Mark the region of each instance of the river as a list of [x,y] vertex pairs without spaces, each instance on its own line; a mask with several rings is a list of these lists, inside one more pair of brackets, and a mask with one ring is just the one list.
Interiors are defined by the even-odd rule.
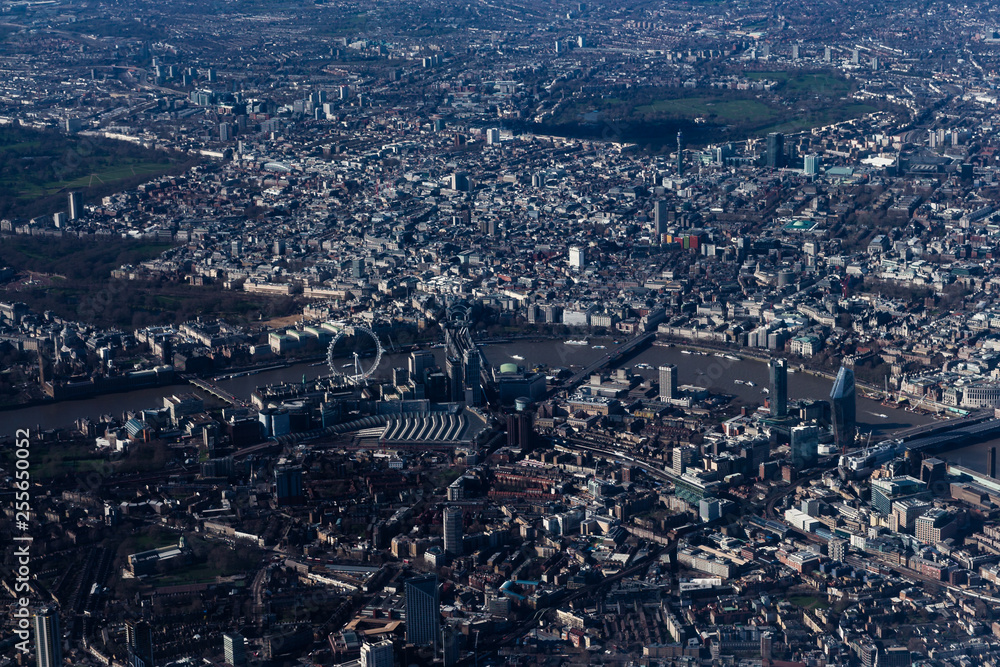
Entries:
[[[761,361],[749,360],[734,361],[720,357],[682,353],[682,348],[653,346],[642,351],[621,365],[629,368],[642,362],[651,365],[653,369],[636,369],[644,378],[658,379],[657,366],[671,362],[679,368],[679,384],[703,385],[716,392],[735,395],[745,403],[762,403],[767,396],[761,391],[768,386],[767,365]],[[162,406],[164,397],[179,392],[202,393],[188,385],[175,385],[0,412],[0,435],[9,435],[19,428],[45,428],[70,427],[80,417],[98,418],[102,414],[121,415],[123,411]],[[583,367],[614,347],[613,341],[592,339],[587,346],[567,345],[561,341],[534,341],[486,345],[481,349],[492,366],[508,362],[529,366],[545,363],[551,367]],[[885,407],[874,401],[859,397],[857,407],[859,429],[864,436],[871,430],[876,437],[901,428],[931,422],[931,417]],[[301,363],[288,367],[221,381],[215,383],[238,396],[248,398],[255,387],[266,384],[302,381],[303,374],[308,380],[330,373],[325,364]],[[809,398],[828,399],[833,380],[801,372],[789,374],[788,398]],[[407,354],[385,354],[378,373],[388,375],[392,368],[407,365]],[[444,349],[434,349],[434,353],[440,366],[444,364]],[[734,383],[737,379],[754,382],[756,387]],[[206,397],[208,404],[217,404],[216,398]],[[604,344],[607,349],[594,348],[593,344]]]

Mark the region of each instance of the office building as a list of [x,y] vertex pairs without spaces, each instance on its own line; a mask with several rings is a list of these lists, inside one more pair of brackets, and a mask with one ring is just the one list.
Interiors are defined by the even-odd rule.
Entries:
[[233,667],[244,667],[246,663],[245,641],[243,636],[238,633],[228,633],[223,635],[224,646],[225,662]]
[[440,632],[440,621],[438,579],[437,575],[431,574],[412,578],[405,581],[405,606],[406,622],[405,635],[407,643],[415,645],[433,645],[436,650]]
[[821,159],[819,155],[811,154],[804,157],[804,173],[807,175],[817,175],[819,172],[820,161]]
[[428,370],[436,365],[435,357],[432,352],[426,351],[415,351],[410,354],[408,362],[408,369],[410,377],[416,382],[426,382],[426,374]]
[[380,642],[372,644],[363,644],[361,648],[361,667],[394,667],[394,650],[392,640],[384,640]]
[[934,545],[956,536],[958,525],[953,514],[943,509],[937,508],[930,508],[915,520],[914,529],[914,536],[922,543]]
[[507,446],[514,448],[519,448],[530,449],[533,441],[533,420],[531,412],[517,412],[506,415],[507,431]]
[[672,451],[671,470],[676,475],[681,475],[693,464],[697,457],[698,453],[698,448],[688,445],[675,447]]
[[457,507],[448,507],[444,509],[443,518],[444,548],[446,553],[452,555],[462,555],[463,551],[463,512],[461,508]]
[[449,400],[459,402],[464,400],[463,383],[463,364],[457,357],[451,356],[447,356],[445,363],[445,371],[447,379]]
[[56,667],[62,664],[62,639],[58,611],[53,607],[46,607],[39,610],[34,617],[34,623],[36,658],[37,667]]
[[154,662],[153,653],[152,630],[150,624],[145,621],[137,621],[127,620],[126,625],[126,646],[128,653],[128,667],[153,667]]
[[710,497],[706,497],[698,500],[698,514],[702,522],[709,522],[721,518],[735,506],[732,502],[724,499]]
[[837,446],[842,448],[851,446],[854,442],[856,431],[856,400],[855,379],[853,369],[841,366],[831,391],[833,428],[835,442]]
[[471,406],[480,406],[484,404],[481,383],[481,363],[479,353],[477,349],[470,349],[463,352],[463,381],[465,393],[465,402]]
[[784,138],[782,133],[773,132],[767,135],[767,166],[773,169],[784,167]]
[[232,126],[228,123],[223,122],[219,124],[219,137],[221,142],[226,142],[230,141],[233,137],[233,133]]
[[912,664],[911,653],[908,647],[902,646],[897,646],[884,649],[877,654],[876,667],[910,667]]
[[790,452],[792,465],[799,469],[812,467],[817,464],[820,429],[814,425],[802,425],[791,428],[791,443]]
[[581,269],[585,268],[586,264],[585,252],[584,248],[577,246],[573,246],[569,248],[569,264],[571,268]]
[[773,637],[770,632],[766,632],[761,635],[761,646],[760,650],[762,659],[764,661],[770,661],[772,656],[773,646]]
[[926,501],[914,499],[904,499],[892,501],[892,513],[890,519],[890,525],[894,531],[912,534],[915,528],[916,520],[933,506]]
[[304,501],[302,475],[302,470],[301,466],[280,465],[275,468],[274,474],[275,478],[275,496],[279,505],[289,505],[300,504]]
[[453,667],[458,664],[460,656],[462,633],[453,626],[447,625],[442,628],[442,655],[444,667]]
[[787,360],[782,358],[778,358],[769,360],[770,401],[771,409],[771,415],[777,418],[785,418],[787,415],[787,385],[788,381],[787,366]]
[[871,483],[871,507],[882,516],[887,516],[892,512],[893,502],[906,499],[922,499],[928,497],[927,484],[915,478],[907,476],[897,476],[890,478],[874,479]]
[[678,370],[676,365],[670,364],[664,364],[659,367],[659,388],[660,400],[666,402],[679,397],[678,388]]
[[450,178],[450,186],[452,190],[459,191],[469,191],[469,181],[467,173],[463,172],[454,172]]
[[68,194],[69,220],[72,221],[79,219],[82,214],[82,194],[78,192],[72,192]]

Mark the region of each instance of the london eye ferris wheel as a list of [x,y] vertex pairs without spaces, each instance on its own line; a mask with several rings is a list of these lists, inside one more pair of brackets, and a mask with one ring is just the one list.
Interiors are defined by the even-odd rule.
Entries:
[[365,383],[375,372],[381,360],[383,349],[378,337],[372,329],[362,324],[349,324],[340,329],[331,341],[327,350],[327,362],[333,376],[347,384],[357,386]]

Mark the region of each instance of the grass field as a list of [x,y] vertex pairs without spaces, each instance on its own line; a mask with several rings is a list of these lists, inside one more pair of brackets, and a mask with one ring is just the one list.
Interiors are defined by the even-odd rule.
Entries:
[[99,472],[106,469],[107,463],[102,455],[94,451],[90,445],[64,443],[58,447],[32,447],[33,457],[31,472],[33,478],[37,480],[49,480],[66,474],[79,475],[95,471]]
[[49,187],[67,188],[74,189],[88,187],[98,182],[107,183],[124,179],[135,176],[156,176],[168,172],[171,165],[160,162],[140,161],[131,162],[126,161],[106,170],[94,172],[71,181],[53,184]]
[[123,264],[136,264],[157,256],[169,248],[170,244],[159,244],[113,239],[89,242],[76,239],[45,239],[37,237],[17,236],[6,238],[0,245],[0,265],[11,267],[17,271],[31,271],[65,277],[74,282],[67,287],[79,287],[82,281],[110,278],[111,271]]
[[108,326],[135,327],[184,321],[206,312],[235,321],[256,321],[259,316],[269,317],[286,316],[299,310],[292,297],[271,297],[223,290],[218,286],[194,286],[168,281],[132,281],[111,279],[111,271],[124,264],[136,265],[162,254],[170,245],[131,241],[117,238],[90,241],[16,236],[0,240],[0,266],[10,266],[20,274],[18,279],[0,286],[0,300],[25,302],[36,312],[52,311],[64,318]]
[[851,92],[851,84],[846,80],[827,73],[807,73],[780,71],[771,72],[755,72],[747,74],[747,78],[754,80],[776,80],[782,83],[782,91],[787,94],[795,96],[809,96],[816,95],[830,97],[844,97]]
[[874,106],[858,103],[840,105],[818,111],[808,112],[789,120],[785,120],[765,127],[758,131],[761,133],[776,132],[791,133],[831,124],[858,117],[876,110]]
[[165,531],[158,531],[153,534],[138,534],[130,538],[133,543],[132,547],[137,551],[146,551],[172,545],[176,545],[178,541],[176,535],[171,533],[169,534]]
[[327,35],[356,34],[363,32],[368,28],[368,16],[364,13],[358,13],[349,15],[337,21],[332,22],[316,27],[314,31],[318,34]]
[[749,78],[778,80],[782,84],[773,93],[729,90],[679,89],[674,87],[638,88],[629,96],[587,97],[576,100],[562,109],[550,124],[556,133],[566,132],[568,136],[586,136],[599,134],[602,126],[614,128],[616,134],[630,141],[653,148],[673,145],[673,137],[680,128],[692,145],[708,141],[741,139],[750,136],[761,136],[774,131],[792,133],[847,120],[875,111],[876,107],[851,100],[851,83],[827,73],[773,71],[748,73]]
[[54,280],[48,285],[38,285],[17,292],[16,297],[38,312],[50,310],[63,317],[101,325],[133,328],[182,322],[207,313],[234,323],[256,322],[260,316],[285,316],[302,308],[293,297],[272,297],[224,290],[217,286],[190,286],[185,284],[116,280],[108,279],[82,283]]
[[549,121],[540,123],[540,130],[567,136],[604,137],[610,127],[617,136],[652,150],[665,149],[674,145],[673,137],[681,129],[691,146],[709,142],[740,140],[750,136],[761,136],[774,131],[792,133],[852,119],[877,110],[875,106],[859,103],[851,98],[853,83],[830,72],[765,71],[746,73],[747,77],[754,80],[776,80],[780,84],[772,91],[748,91],[705,89],[683,89],[667,86],[633,88],[627,95],[601,97],[597,95],[578,97],[560,109],[559,113]]
[[756,100],[724,100],[717,97],[695,97],[689,98],[655,100],[653,103],[636,107],[635,112],[642,114],[661,114],[689,118],[703,116],[710,117],[719,122],[728,123],[738,122],[765,123],[777,117],[777,112],[766,104]]
[[[54,180],[39,182],[19,178],[0,180],[0,188],[21,200],[29,200],[63,193],[73,190],[84,190],[97,186],[110,186],[127,179],[139,177],[152,178],[170,172],[173,165],[168,162],[157,162],[138,159],[123,158],[118,160],[108,160],[106,165],[94,164],[95,170],[71,180]],[[0,151],[5,152],[11,150],[7,148]]]
[[789,597],[789,602],[795,605],[809,610],[816,609],[827,609],[830,605],[826,602],[815,596],[803,595]]
[[259,551],[244,544],[238,549],[233,549],[217,540],[208,540],[198,536],[190,535],[185,538],[193,553],[194,559],[192,563],[182,568],[165,572],[156,578],[156,585],[161,586],[212,582],[220,577],[231,576],[255,567],[260,557]]
[[30,217],[67,210],[66,192],[81,191],[86,203],[164,174],[181,172],[198,161],[189,157],[153,150],[125,142],[78,135],[66,135],[53,131],[43,131],[14,126],[0,127],[0,217]]

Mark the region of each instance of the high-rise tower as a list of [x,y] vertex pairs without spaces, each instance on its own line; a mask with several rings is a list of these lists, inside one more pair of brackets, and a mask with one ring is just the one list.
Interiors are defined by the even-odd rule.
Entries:
[[684,166],[683,159],[683,135],[682,131],[678,131],[677,136],[677,170],[678,176],[683,175],[683,170]]
[[773,132],[767,135],[767,166],[773,169],[784,167],[784,139],[783,134],[777,132]]
[[37,667],[59,667],[62,663],[62,640],[58,612],[54,607],[46,607],[41,609],[35,614],[34,623]]
[[779,358],[769,360],[771,415],[778,418],[783,418],[787,416],[787,360]]
[[480,375],[481,371],[480,355],[478,349],[465,350],[463,358],[463,379],[465,391],[465,402],[471,406],[481,406],[483,403],[483,395]]
[[145,621],[137,621],[127,620],[126,625],[126,642],[128,654],[128,667],[154,667],[153,652],[152,630],[150,624]]
[[666,402],[678,397],[678,370],[675,364],[664,364],[659,367],[659,390],[660,400]]
[[662,243],[662,237],[667,231],[667,204],[666,200],[660,199],[655,202],[654,207],[654,242],[658,244]]
[[433,645],[436,651],[440,633],[440,621],[438,579],[436,573],[412,578],[405,581],[405,606],[406,620],[405,633],[407,642],[416,645]]
[[394,663],[394,650],[392,641],[388,640],[384,640],[380,642],[372,644],[363,644],[361,648],[361,658],[360,662],[362,667],[393,667]]
[[68,195],[69,219],[71,221],[79,219],[82,213],[82,194],[79,192],[70,192]]
[[223,634],[225,662],[233,667],[245,667],[246,661],[245,639],[241,634],[236,633]]
[[443,517],[444,547],[446,553],[454,555],[462,555],[463,551],[463,539],[462,535],[463,523],[463,513],[461,507],[448,507],[444,510]]
[[833,427],[835,442],[840,448],[845,448],[854,443],[857,425],[856,420],[856,399],[855,378],[853,370],[845,366],[841,366],[831,391]]

